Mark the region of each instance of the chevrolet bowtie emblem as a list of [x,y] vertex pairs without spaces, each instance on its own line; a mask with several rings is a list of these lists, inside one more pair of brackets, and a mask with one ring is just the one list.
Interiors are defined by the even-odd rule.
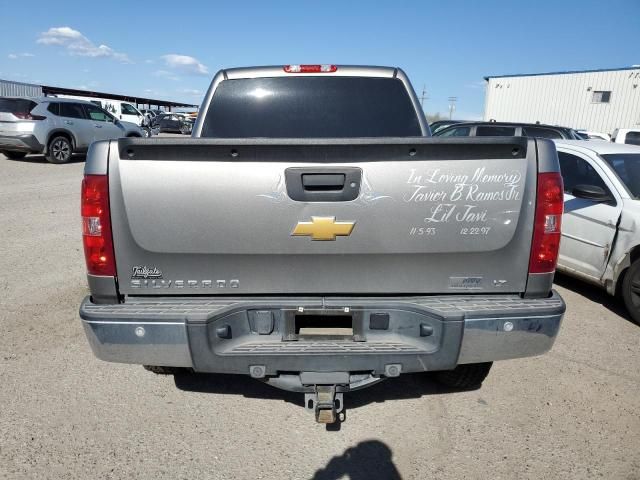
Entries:
[[337,236],[349,236],[354,228],[355,222],[351,221],[345,222],[336,222],[334,217],[315,217],[311,216],[311,222],[298,222],[292,233],[293,236],[311,236],[312,240],[331,241],[335,241]]

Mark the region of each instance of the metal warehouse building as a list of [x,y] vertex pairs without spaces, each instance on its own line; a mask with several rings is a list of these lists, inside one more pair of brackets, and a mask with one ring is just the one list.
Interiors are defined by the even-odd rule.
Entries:
[[640,128],[640,66],[628,68],[597,70],[574,71],[487,77],[484,119],[509,122],[541,123],[564,126],[611,134],[617,128]]
[[0,97],[4,96],[9,97],[27,97],[58,96],[58,95],[69,96],[95,98],[102,98],[133,103],[140,108],[151,108],[155,107],[164,109],[170,111],[175,107],[188,108],[193,108],[197,109],[199,105],[155,99],[144,97],[109,93],[52,86],[31,84],[0,79]]

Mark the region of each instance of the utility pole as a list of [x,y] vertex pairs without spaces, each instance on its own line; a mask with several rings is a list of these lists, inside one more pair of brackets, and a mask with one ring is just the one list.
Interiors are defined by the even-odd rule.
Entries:
[[449,105],[449,120],[453,119],[452,118],[452,115],[455,110],[456,107],[457,97],[448,97]]
[[429,99],[428,95],[427,97],[426,85],[423,84],[422,95],[421,93],[420,99],[420,103],[424,111],[424,101]]

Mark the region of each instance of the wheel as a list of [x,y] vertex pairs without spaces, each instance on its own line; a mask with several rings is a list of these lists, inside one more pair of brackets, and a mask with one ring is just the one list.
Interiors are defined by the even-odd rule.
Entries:
[[48,151],[46,158],[50,163],[59,164],[67,163],[71,159],[73,152],[73,147],[71,142],[66,136],[55,136],[50,141],[48,147]]
[[630,316],[634,323],[640,324],[640,259],[636,259],[626,272],[622,284],[622,297],[626,308]]
[[486,362],[488,363],[468,364],[458,365],[454,370],[437,372],[436,377],[437,381],[449,387],[459,389],[474,389],[479,388],[491,369],[492,362]]
[[180,133],[186,135],[187,135],[191,134],[191,128],[187,125],[181,125],[180,129]]
[[2,153],[8,158],[14,160],[18,160],[23,158],[28,154],[25,152],[7,151],[3,151],[0,153]]
[[143,137],[147,138],[151,137],[151,129],[150,131],[149,127],[142,127],[142,131]]

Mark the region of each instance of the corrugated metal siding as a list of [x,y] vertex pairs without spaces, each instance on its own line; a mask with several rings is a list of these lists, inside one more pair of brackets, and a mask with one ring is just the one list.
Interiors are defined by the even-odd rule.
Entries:
[[39,97],[43,95],[42,87],[38,85],[9,81],[0,79],[0,96],[10,97],[11,96]]
[[[539,122],[608,133],[612,133],[616,128],[640,128],[640,68],[639,69],[611,71],[489,78],[487,82],[484,119],[489,120],[532,123]],[[592,103],[593,91],[612,91],[610,103]]]

